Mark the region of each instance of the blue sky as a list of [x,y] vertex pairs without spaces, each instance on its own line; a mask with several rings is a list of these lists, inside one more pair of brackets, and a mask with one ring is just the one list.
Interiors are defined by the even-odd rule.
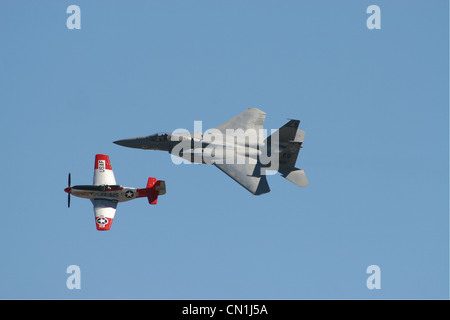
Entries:
[[[0,1],[0,131],[2,138],[0,168],[0,299],[43,299],[448,299],[449,295],[449,55],[448,1],[194,1]],[[277,129],[290,118],[302,120],[299,128],[307,132],[296,166],[304,169],[311,185],[301,189],[277,175],[267,177],[272,191],[256,198],[213,166],[172,164],[169,153],[129,149],[112,144],[114,140],[183,128],[193,130],[194,120],[202,120],[204,130],[216,127],[251,106],[266,111],[265,129]],[[118,184],[143,188],[149,176],[167,181],[167,194],[160,198],[158,205],[150,207],[145,199],[119,204],[111,232],[96,232],[91,202],[73,197],[70,210],[66,204],[67,172],[72,172],[72,184],[91,184],[96,153],[109,154]],[[81,8],[81,30],[66,29],[67,7],[73,3]],[[374,4],[381,8],[381,30],[368,30],[366,7]],[[77,264],[81,271],[81,290],[68,290],[66,267]],[[368,290],[366,267],[377,264],[381,271],[381,290]]]

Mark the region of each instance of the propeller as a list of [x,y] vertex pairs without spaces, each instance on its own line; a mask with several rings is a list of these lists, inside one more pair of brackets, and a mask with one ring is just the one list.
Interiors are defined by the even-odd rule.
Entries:
[[[68,178],[68,186],[70,189],[71,185],[71,174],[69,171]],[[68,194],[68,208],[70,208],[70,191]]]

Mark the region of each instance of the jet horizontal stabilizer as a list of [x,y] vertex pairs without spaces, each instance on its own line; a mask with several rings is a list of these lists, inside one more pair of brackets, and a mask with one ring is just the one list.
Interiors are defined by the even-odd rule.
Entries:
[[294,169],[282,169],[279,171],[282,175],[282,177],[301,187],[305,187],[309,185],[309,183],[306,177],[304,170],[296,168],[292,168]]

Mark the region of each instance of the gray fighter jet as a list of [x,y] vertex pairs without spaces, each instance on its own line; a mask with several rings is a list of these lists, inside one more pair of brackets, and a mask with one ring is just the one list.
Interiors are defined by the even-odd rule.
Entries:
[[172,157],[181,161],[180,158],[196,163],[213,164],[253,194],[258,195],[271,192],[265,175],[278,171],[286,179],[301,187],[309,186],[304,170],[295,167],[299,151],[303,143],[305,132],[298,129],[300,120],[291,120],[267,137],[263,125],[266,113],[256,108],[250,108],[215,129],[208,130],[204,133],[181,130],[175,131],[171,134],[165,133],[159,133],[148,136],[131,138],[114,141],[118,145],[132,148],[167,151],[171,153]]

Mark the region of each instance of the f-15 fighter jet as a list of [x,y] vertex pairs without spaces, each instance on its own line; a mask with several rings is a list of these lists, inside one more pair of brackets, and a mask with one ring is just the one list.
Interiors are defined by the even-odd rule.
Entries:
[[266,178],[266,170],[278,171],[286,179],[301,187],[309,186],[304,170],[295,167],[299,151],[303,143],[305,132],[298,129],[300,120],[291,120],[268,137],[264,139],[264,132],[263,125],[266,113],[256,108],[250,108],[216,128],[208,130],[204,133],[192,132],[175,132],[171,134],[163,133],[114,141],[118,145],[132,148],[169,151],[173,156],[182,158],[196,163],[213,164],[253,194],[258,195],[271,192]]
[[68,207],[70,207],[70,194],[78,197],[90,199],[94,207],[95,219],[97,230],[110,230],[115,214],[116,209],[118,202],[123,202],[142,197],[147,197],[150,204],[155,205],[159,195],[163,195],[166,193],[165,182],[152,177],[148,178],[147,188],[143,189],[125,187],[117,185],[108,155],[97,154],[95,158],[95,164],[93,185],[83,185],[71,186],[71,177],[70,172],[68,178],[68,186],[64,191],[68,193]]

